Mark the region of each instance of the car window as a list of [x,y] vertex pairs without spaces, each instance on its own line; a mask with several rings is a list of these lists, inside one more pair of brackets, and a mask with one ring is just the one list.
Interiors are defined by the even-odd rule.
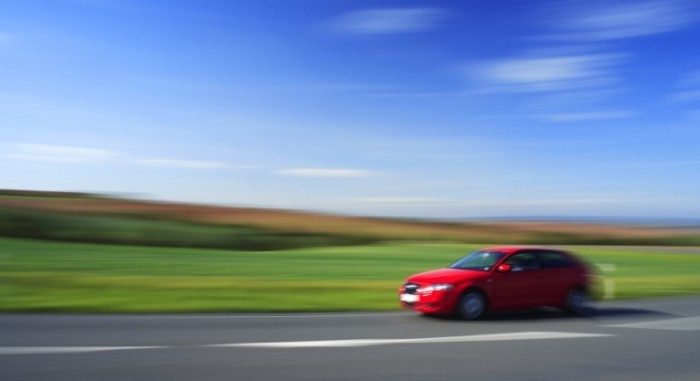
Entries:
[[471,270],[488,271],[505,255],[505,253],[496,251],[485,251],[483,250],[474,252],[462,258],[450,266],[450,268]]
[[560,252],[555,252],[543,251],[539,253],[539,259],[543,268],[556,268],[573,267],[575,264],[573,260],[568,256]]
[[512,266],[512,271],[536,270],[540,268],[540,265],[536,255],[534,252],[522,252],[514,255],[508,258],[504,263]]

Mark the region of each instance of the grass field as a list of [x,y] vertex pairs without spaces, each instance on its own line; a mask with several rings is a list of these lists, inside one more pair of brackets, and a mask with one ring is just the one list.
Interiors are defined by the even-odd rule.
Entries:
[[[345,311],[398,309],[396,290],[407,275],[424,270],[446,266],[464,254],[483,245],[431,244],[395,244],[251,252],[203,249],[146,247],[53,242],[0,238],[0,311],[118,312],[205,312],[258,311]],[[593,263],[615,265],[615,272],[603,273],[615,283],[615,298],[627,298],[666,296],[700,293],[700,249],[694,253],[679,253],[673,248],[642,249],[590,247],[582,247],[574,250]]]

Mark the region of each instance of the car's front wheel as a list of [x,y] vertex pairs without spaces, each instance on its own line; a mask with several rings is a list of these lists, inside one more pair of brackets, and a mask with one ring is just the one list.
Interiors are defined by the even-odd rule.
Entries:
[[467,320],[473,320],[482,316],[486,310],[487,302],[485,296],[479,291],[472,290],[465,293],[460,297],[457,307],[457,315],[461,318]]

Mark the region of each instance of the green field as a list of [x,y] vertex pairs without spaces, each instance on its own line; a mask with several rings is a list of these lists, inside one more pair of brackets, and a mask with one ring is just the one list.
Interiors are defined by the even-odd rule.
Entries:
[[[462,255],[483,245],[427,244],[397,244],[252,252],[223,250],[124,246],[71,243],[0,238],[0,311],[119,312],[205,312],[258,311],[345,311],[398,309],[396,290],[407,275],[428,269],[446,266]],[[677,253],[674,248],[645,249],[582,247],[575,250],[593,263],[616,266],[614,272],[602,273],[615,284],[615,298],[630,298],[678,295],[700,293],[700,254]]]

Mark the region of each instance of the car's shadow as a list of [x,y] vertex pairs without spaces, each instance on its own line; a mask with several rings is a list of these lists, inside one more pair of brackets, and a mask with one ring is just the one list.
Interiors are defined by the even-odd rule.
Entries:
[[600,308],[593,308],[588,317],[595,318],[608,318],[636,316],[645,317],[676,317],[677,315],[665,312],[645,309],[632,308],[610,307],[602,307]]
[[[489,322],[508,321],[506,322],[522,321],[545,320],[580,319],[602,319],[622,317],[672,317],[676,315],[663,312],[651,310],[634,308],[608,307],[603,306],[590,308],[581,314],[575,314],[555,308],[541,308],[525,310],[499,311],[490,312],[479,318],[477,321]],[[462,321],[461,319],[450,316],[442,316],[420,315],[421,318],[434,320],[447,321]]]

